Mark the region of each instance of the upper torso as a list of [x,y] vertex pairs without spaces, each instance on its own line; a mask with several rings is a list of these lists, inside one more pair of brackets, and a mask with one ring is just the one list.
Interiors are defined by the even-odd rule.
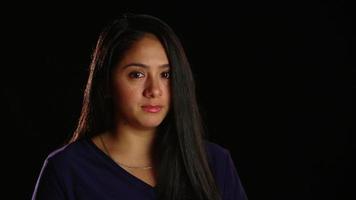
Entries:
[[[155,192],[155,187],[141,177],[127,171],[116,163],[99,148],[94,143],[91,139],[86,138],[77,141],[55,151],[49,155],[42,170],[37,187],[35,191],[33,199],[37,195],[38,199],[46,199],[39,196],[53,195],[50,199],[86,200],[97,199],[133,199],[152,200],[156,199]],[[210,166],[218,187],[222,194],[223,200],[232,199],[240,200],[245,199],[245,193],[235,169],[228,151],[220,146],[210,142],[206,142],[207,150]],[[46,190],[52,190],[50,195]]]

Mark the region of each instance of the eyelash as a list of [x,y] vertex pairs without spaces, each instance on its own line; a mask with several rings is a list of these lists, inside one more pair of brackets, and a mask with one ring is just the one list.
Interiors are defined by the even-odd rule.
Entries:
[[[135,79],[136,79],[144,77],[144,73],[136,71],[129,73],[129,77]],[[167,72],[162,72],[162,75],[161,73],[162,78],[169,79],[170,79],[171,75],[169,71],[165,71]]]
[[171,75],[172,74],[168,71],[164,72],[160,75],[163,75],[161,76],[167,79],[170,79]]
[[129,75],[130,78],[137,79],[142,77],[145,75],[141,72],[135,71],[134,72],[130,72]]

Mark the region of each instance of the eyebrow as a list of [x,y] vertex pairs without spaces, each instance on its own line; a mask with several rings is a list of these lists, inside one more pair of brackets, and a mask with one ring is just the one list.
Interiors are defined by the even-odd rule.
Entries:
[[[149,66],[145,64],[139,63],[130,63],[125,65],[124,64],[123,69],[130,67],[136,67],[149,68]],[[164,64],[159,66],[161,68],[168,68],[170,67],[169,64]]]

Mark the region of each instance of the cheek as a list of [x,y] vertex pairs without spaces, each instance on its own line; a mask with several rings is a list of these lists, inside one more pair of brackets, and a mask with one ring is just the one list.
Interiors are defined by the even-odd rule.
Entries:
[[165,91],[168,97],[172,96],[171,95],[171,87],[170,89],[171,86],[169,82],[167,83],[165,83]]
[[118,94],[118,98],[119,98],[121,102],[125,102],[125,104],[128,104],[132,102],[136,102],[139,99],[140,95],[140,90],[139,88],[127,87],[123,87],[119,89]]
[[164,91],[163,99],[168,106],[170,107],[171,101],[171,95],[170,86],[168,85],[167,84],[164,88],[164,89],[163,93]]
[[166,89],[166,96],[168,101],[170,101],[171,93],[169,85]]
[[[130,84],[125,81],[118,81],[113,83],[113,95],[117,103],[123,105],[131,104],[132,102],[136,102],[138,98],[140,95],[140,88],[134,85]],[[121,80],[124,80],[122,77]]]

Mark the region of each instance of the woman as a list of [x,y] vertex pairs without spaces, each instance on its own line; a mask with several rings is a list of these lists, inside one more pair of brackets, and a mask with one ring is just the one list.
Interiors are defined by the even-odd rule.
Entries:
[[46,160],[39,176],[32,199],[135,199],[160,199],[164,200],[193,199],[222,200],[233,199],[247,199],[228,150],[210,142],[203,140],[201,121],[196,100],[194,82],[191,69],[179,40],[171,28],[159,19],[152,16],[127,14],[104,29],[100,36],[93,54],[88,81],[84,95],[83,106],[78,126],[69,144],[50,154]]

